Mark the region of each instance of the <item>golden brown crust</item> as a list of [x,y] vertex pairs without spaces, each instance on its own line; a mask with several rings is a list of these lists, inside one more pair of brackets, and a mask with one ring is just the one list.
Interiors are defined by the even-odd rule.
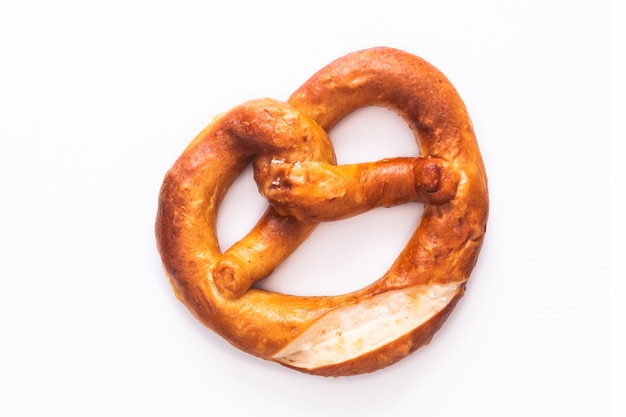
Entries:
[[[414,322],[405,322],[406,333],[391,336],[382,346],[357,346],[361,339],[353,341],[354,357],[338,356],[335,364],[332,347],[327,365],[309,369],[306,364],[295,369],[312,374],[335,376],[372,372],[398,361],[428,341],[445,320],[464,291],[464,286],[476,261],[485,232],[488,208],[487,180],[469,116],[453,86],[439,71],[418,57],[390,48],[375,48],[346,55],[323,68],[294,93],[286,103],[265,99],[242,104],[217,118],[193,140],[166,175],[161,189],[156,225],[157,244],[166,271],[179,298],[197,318],[235,346],[251,354],[290,366],[289,360],[276,355],[296,343],[309,342],[312,325],[335,309],[374,303],[378,295],[394,290],[406,301],[406,310],[392,313],[414,315]],[[253,283],[267,276],[308,237],[319,221],[348,217],[374,207],[399,204],[409,201],[425,202],[423,220],[401,254],[383,277],[361,290],[338,296],[297,297],[250,288]],[[400,158],[372,163],[338,166],[326,132],[354,109],[372,105],[384,106],[401,114],[415,134],[422,155],[412,158]],[[218,206],[232,182],[250,162],[254,165],[256,183],[272,205],[248,235],[222,254],[215,229]],[[346,330],[366,340],[373,332],[368,323],[352,322]],[[425,289],[415,296],[427,301],[430,317],[418,317],[413,299],[417,285]],[[429,302],[428,286],[449,285],[451,293]],[[341,316],[335,325],[344,326]],[[381,181],[392,185],[381,188]]]

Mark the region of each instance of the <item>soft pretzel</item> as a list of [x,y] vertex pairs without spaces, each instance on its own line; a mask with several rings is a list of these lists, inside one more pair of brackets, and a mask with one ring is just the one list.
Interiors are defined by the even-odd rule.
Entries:
[[[203,323],[244,352],[308,373],[331,377],[373,372],[398,361],[430,341],[460,299],[478,256],[486,229],[488,206],[487,182],[484,167],[467,110],[451,83],[433,66],[412,54],[389,48],[375,48],[352,53],[329,64],[306,82],[285,103],[270,99],[256,100],[242,104],[214,119],[190,144],[167,173],[160,192],[156,228],[158,250],[177,297]],[[375,282],[351,293],[331,296],[293,296],[255,288],[253,283],[267,276],[305,240],[319,222],[346,218],[376,207],[385,207],[412,202],[425,204],[421,223],[389,270]],[[385,106],[401,115],[414,133],[421,154],[365,163],[338,166],[327,132],[345,116],[363,106]],[[269,200],[269,207],[254,228],[240,241],[222,253],[216,231],[217,208],[233,181],[252,162],[259,191]]]

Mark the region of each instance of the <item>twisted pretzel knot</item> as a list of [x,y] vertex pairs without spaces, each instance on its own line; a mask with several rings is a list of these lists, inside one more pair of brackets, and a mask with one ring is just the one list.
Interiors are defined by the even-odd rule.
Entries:
[[[394,363],[430,341],[463,294],[466,283],[478,257],[486,226],[488,206],[486,176],[469,117],[454,87],[438,70],[416,56],[391,48],[375,48],[350,54],[324,67],[293,94],[286,103],[268,99],[247,102],[218,117],[194,139],[166,175],[160,194],[156,226],[158,249],[177,296],[204,323],[235,346],[251,354],[309,373],[334,376],[371,372]],[[380,206],[386,207],[409,202],[425,203],[422,221],[402,252],[384,276],[363,289],[337,296],[295,296],[270,292],[252,287],[255,282],[266,277],[305,240],[319,222],[346,218]],[[415,134],[421,155],[338,166],[327,131],[350,112],[368,105],[386,106],[401,115]],[[233,181],[252,162],[256,183],[270,206],[248,235],[222,253],[215,228],[219,204]]]

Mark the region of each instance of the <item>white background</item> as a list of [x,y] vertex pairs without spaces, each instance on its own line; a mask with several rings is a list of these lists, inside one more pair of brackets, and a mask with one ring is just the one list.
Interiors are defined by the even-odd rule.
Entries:
[[[624,395],[624,364],[620,296],[624,292],[623,272],[618,269],[618,203],[608,197],[624,189],[615,179],[624,117],[616,89],[624,86],[616,53],[624,48],[610,43],[623,23],[607,1],[508,0],[339,2],[209,1],[0,1],[0,416],[270,415],[280,416],[391,415],[396,412],[424,416],[607,416],[612,408],[616,416]],[[157,196],[163,175],[188,143],[214,116],[245,100],[267,96],[283,100],[319,68],[347,52],[384,44],[422,56],[443,71],[457,88],[470,110],[489,176],[491,209],[487,238],[463,300],[430,345],[396,365],[371,375],[336,379],[307,376],[241,353],[197,323],[175,298],[161,268],[153,233]],[[349,291],[373,281],[389,266],[419,220],[419,206],[381,209],[351,220],[323,225],[266,284],[267,288],[305,294]],[[331,133],[341,163],[416,152],[409,132],[394,114],[377,108],[355,113]],[[218,229],[224,246],[245,234],[265,206],[247,171],[229,192]],[[616,116],[611,130],[609,112]]]

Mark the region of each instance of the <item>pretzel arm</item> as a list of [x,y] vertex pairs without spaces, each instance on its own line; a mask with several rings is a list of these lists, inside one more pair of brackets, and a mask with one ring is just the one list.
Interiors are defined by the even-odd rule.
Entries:
[[410,202],[418,202],[436,204],[446,203],[454,197],[460,176],[441,159],[428,157],[409,158],[400,157],[387,159],[375,162],[337,166],[316,161],[292,162],[277,160],[267,167],[267,172],[255,174],[261,192],[269,201],[279,214],[292,216],[299,220],[324,221],[344,219],[378,207],[389,207]]

